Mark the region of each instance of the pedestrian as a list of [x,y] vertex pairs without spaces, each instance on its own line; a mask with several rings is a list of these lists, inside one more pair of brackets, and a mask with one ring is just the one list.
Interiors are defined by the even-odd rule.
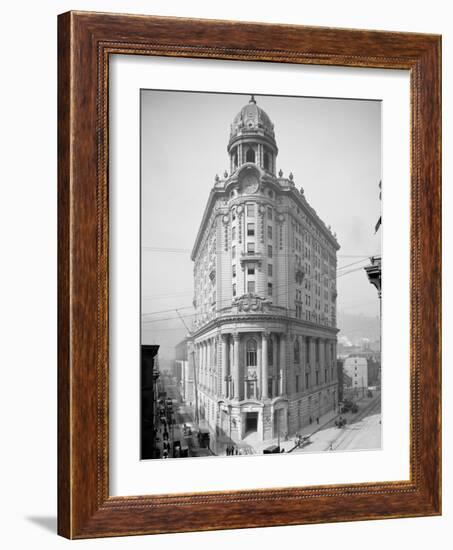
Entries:
[[316,421],[319,426],[319,417],[318,418],[317,416]]
[[229,444],[226,448],[226,455],[229,456],[230,454],[230,449]]

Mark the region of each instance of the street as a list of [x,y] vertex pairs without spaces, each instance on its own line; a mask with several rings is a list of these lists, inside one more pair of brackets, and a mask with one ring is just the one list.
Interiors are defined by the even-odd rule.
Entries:
[[[340,430],[340,434],[331,441],[332,445],[331,450],[335,451],[346,450],[362,450],[379,448],[381,444],[381,403],[379,398],[367,412],[366,416],[356,422],[346,425],[344,429]],[[330,442],[327,450],[330,448]]]
[[[313,431],[313,426],[307,426],[300,431],[300,435],[306,435],[309,442],[302,447],[294,447],[294,438],[279,442],[281,446],[286,452],[304,453],[313,452],[378,449],[381,445],[381,404],[380,393],[376,393],[373,397],[364,397],[356,402],[360,409],[355,413],[349,412],[341,415],[346,421],[346,425],[340,429],[334,424],[338,417],[333,411],[325,416],[324,424],[322,417],[320,427]],[[182,402],[178,386],[171,377],[164,377],[161,381],[161,390],[165,390],[166,399],[173,401],[173,405],[166,412],[168,427],[168,446],[163,439],[166,430],[165,423],[159,425],[159,446],[162,457],[166,446],[169,458],[184,456],[194,457],[199,456],[209,456],[215,454],[225,454],[226,442],[219,440],[214,433],[210,433],[210,441],[202,442],[197,435],[200,430],[207,432],[207,423],[201,419],[199,426],[194,423],[192,408],[189,404]],[[255,449],[248,449],[246,444],[239,445],[241,454],[248,454],[261,453],[263,448],[275,442],[272,440],[262,444]],[[181,453],[182,449],[187,449],[187,454]],[[178,449],[175,456],[175,442]]]
[[379,393],[371,399],[364,403],[356,414],[347,413],[342,416],[348,421],[344,428],[337,428],[332,421],[323,428],[310,436],[310,444],[302,448],[298,448],[291,451],[298,453],[311,452],[334,451],[377,449],[381,447],[381,401]]

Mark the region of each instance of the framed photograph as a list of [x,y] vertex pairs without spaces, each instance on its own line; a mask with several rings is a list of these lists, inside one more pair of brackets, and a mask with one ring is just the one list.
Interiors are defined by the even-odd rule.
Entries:
[[441,513],[440,228],[441,196],[440,71],[441,39],[433,35],[77,12],[59,15],[59,229],[59,497],[58,530],[63,537],[81,538],[437,515]]

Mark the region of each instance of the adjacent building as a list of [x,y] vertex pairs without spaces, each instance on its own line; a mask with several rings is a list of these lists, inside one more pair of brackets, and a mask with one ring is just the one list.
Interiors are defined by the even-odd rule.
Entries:
[[[344,367],[343,365],[344,372],[350,381],[348,388],[352,393],[352,395],[358,395],[365,394],[365,392],[368,388],[368,362],[366,358],[354,356],[355,357],[349,357],[344,360]],[[346,392],[346,386],[343,391]]]
[[158,355],[159,345],[141,345],[141,379],[140,383],[141,389],[140,411],[141,427],[141,447],[140,454],[142,459],[158,458],[155,439],[157,424],[157,415],[156,417],[158,390],[157,381],[159,377]]
[[336,323],[336,256],[339,246],[336,237],[306,200],[303,188],[297,190],[292,173],[286,178],[277,168],[278,149],[272,121],[252,97],[234,118],[227,148],[231,168],[222,178],[216,177],[210,193],[191,256],[194,263],[194,297],[195,319],[188,351],[194,362],[194,388],[199,415],[218,434],[226,435],[235,441],[265,441],[284,434],[291,434],[338,406],[338,385],[336,359],[337,330]]

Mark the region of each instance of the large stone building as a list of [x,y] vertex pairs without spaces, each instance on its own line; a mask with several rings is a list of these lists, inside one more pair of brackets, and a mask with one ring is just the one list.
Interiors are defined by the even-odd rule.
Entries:
[[195,318],[189,353],[194,357],[197,400],[200,414],[217,434],[222,434],[236,441],[266,441],[284,434],[290,434],[336,407],[338,383],[336,369],[336,254],[339,246],[334,235],[308,203],[302,190],[297,190],[292,173],[287,179],[276,167],[278,150],[272,121],[252,97],[233,120],[228,147],[230,170],[222,179],[216,176],[192,252],[194,264],[194,296]]

